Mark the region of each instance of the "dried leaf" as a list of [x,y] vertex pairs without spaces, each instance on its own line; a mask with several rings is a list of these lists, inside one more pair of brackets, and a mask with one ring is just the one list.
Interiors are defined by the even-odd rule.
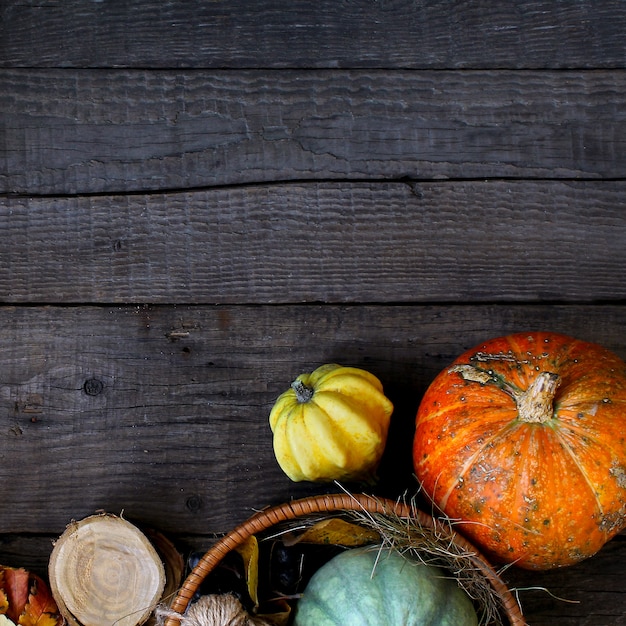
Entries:
[[259,614],[260,617],[265,619],[276,626],[288,626],[291,614],[291,607],[286,600],[275,600],[272,604],[277,608],[270,613]]
[[258,573],[259,551],[257,538],[252,534],[242,545],[237,548],[237,552],[242,556],[247,588],[250,598],[256,608],[258,605]]
[[57,626],[59,619],[58,609],[49,589],[43,581],[35,575],[32,575],[32,585],[27,604],[17,623],[21,626]]
[[[5,615],[8,609],[8,599],[7,595],[4,590],[4,570],[0,565],[0,615]],[[0,621],[0,626],[3,624]]]
[[56,626],[60,623],[58,614],[54,613],[49,613],[41,613],[38,617],[27,613],[23,614],[18,621],[18,626]]
[[286,545],[295,545],[298,543],[308,543],[328,545],[338,545],[346,547],[355,547],[380,542],[380,536],[377,532],[359,525],[348,522],[339,518],[328,518],[316,523],[288,543],[285,540]]
[[12,621],[17,622],[28,601],[29,589],[29,572],[22,568],[17,568],[3,567],[4,577],[3,589],[8,600],[8,607],[6,614]]

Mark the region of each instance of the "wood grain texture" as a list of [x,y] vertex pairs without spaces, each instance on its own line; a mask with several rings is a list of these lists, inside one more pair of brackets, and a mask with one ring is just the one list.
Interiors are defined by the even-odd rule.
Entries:
[[[551,626],[555,623],[571,626],[624,626],[622,563],[626,557],[626,535],[621,534],[615,538],[594,557],[567,569],[541,573],[509,569],[501,575],[518,597],[527,620],[530,626]],[[43,576],[47,574],[47,559],[52,549],[52,542],[57,536],[3,535],[0,539],[0,559],[3,564],[15,567],[26,567]],[[185,556],[197,551],[201,554],[211,546],[213,540],[205,535],[176,536],[176,545]]]
[[161,555],[147,536],[139,529],[121,516],[97,514],[71,523],[56,541],[51,555],[48,569],[50,588],[60,612],[70,626],[80,626],[86,624],[93,626],[137,626],[146,622],[153,611],[152,607],[160,601],[164,594],[166,579],[166,571]]
[[626,622],[623,600],[624,593],[623,576],[620,565],[626,557],[626,535],[621,534],[604,547],[596,556],[573,567],[538,574],[512,569],[504,574],[510,586],[518,588],[518,596],[530,626],[551,626],[556,623],[565,626],[623,626]]
[[538,305],[438,306],[308,306],[6,307],[0,309],[0,361],[3,365],[0,389],[0,457],[3,469],[3,510],[0,533],[57,531],[70,521],[104,509],[171,533],[221,533],[254,509],[311,492],[311,485],[291,483],[281,472],[273,456],[268,417],[273,402],[298,374],[330,361],[365,368],[380,377],[396,408],[392,422],[390,455],[381,471],[384,485],[392,486],[395,495],[413,484],[410,455],[414,416],[420,398],[433,377],[459,354],[491,336],[529,329],[546,328],[603,344],[626,359],[625,306]]
[[152,0],[139,3],[68,0],[63,2],[7,0],[0,5],[0,63],[9,67],[95,67],[325,68],[348,67],[387,68],[519,68],[624,67],[625,51],[626,9],[620,0],[563,2],[537,0],[503,3],[496,0],[482,0],[472,3],[411,0],[322,0],[318,2],[270,0],[192,3],[188,2]]
[[[184,551],[206,549],[211,536],[228,530],[259,508],[309,494],[337,490],[335,486],[295,484],[286,479],[274,460],[267,417],[273,401],[297,374],[330,361],[365,367],[380,377],[395,407],[387,454],[381,466],[379,492],[394,497],[415,491],[410,460],[413,421],[419,399],[434,376],[460,353],[490,336],[541,327],[602,343],[626,359],[626,307],[613,305],[355,306],[308,306],[6,307],[0,308],[0,361],[3,365],[0,387],[0,455],[3,471],[3,514],[0,520],[0,562],[44,571],[54,538],[59,536],[68,522],[102,510],[120,513],[133,522],[167,532]],[[626,543],[618,538],[596,557],[570,569],[544,574],[507,571],[504,576],[512,587],[545,587],[556,596],[581,602],[569,605],[538,589],[519,592],[532,626],[559,617],[565,624],[620,624],[621,614],[621,563],[626,553]]]
[[[396,408],[378,488],[383,496],[415,490],[409,453],[417,404],[430,381],[461,352],[492,336],[527,329],[549,329],[604,344],[626,359],[626,214],[626,37],[626,5],[618,0],[535,0],[456,2],[411,0],[217,1],[210,2],[93,0],[0,0],[0,420],[1,497],[0,564],[30,567],[44,575],[52,543],[68,522],[104,509],[168,533],[186,553],[200,549],[261,507],[337,487],[291,483],[275,464],[267,418],[274,399],[301,372],[332,361],[364,367],[380,377]],[[593,558],[569,569],[540,574],[507,570],[503,575],[518,591],[530,626],[614,626],[626,624],[626,597],[622,583],[626,541],[623,533]]]
[[464,182],[419,184],[301,184],[217,189],[191,193],[65,198],[0,198],[0,227],[10,244],[0,249],[0,292],[3,302],[30,303],[226,303],[566,301],[623,300],[626,296],[623,269],[626,265],[626,216],[623,209],[624,182]]
[[0,70],[0,192],[15,194],[82,194],[184,189],[221,185],[296,180],[479,178],[620,178],[624,176],[623,145],[626,141],[626,72],[269,72],[181,72],[46,70]]

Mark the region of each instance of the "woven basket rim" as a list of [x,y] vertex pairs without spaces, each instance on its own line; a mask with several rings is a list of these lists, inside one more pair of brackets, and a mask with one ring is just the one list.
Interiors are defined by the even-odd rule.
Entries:
[[[474,562],[488,580],[501,602],[501,607],[511,626],[527,626],[519,604],[504,582],[477,548],[461,535],[430,515],[417,508],[414,504],[403,501],[357,493],[339,493],[311,496],[272,506],[257,512],[214,543],[201,558],[183,582],[170,607],[173,612],[183,615],[198,589],[206,577],[222,560],[228,553],[240,546],[252,535],[257,535],[280,523],[317,514],[356,511],[414,519],[424,527],[446,532],[450,540],[467,552],[472,553]],[[175,617],[167,617],[164,626],[179,626],[180,620]]]

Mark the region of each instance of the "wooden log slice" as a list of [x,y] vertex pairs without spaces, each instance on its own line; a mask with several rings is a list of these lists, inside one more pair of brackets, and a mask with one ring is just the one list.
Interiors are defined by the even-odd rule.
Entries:
[[145,535],[136,527],[120,517],[105,514],[88,517],[78,522],[72,522],[55,544],[49,562],[49,577],[51,590],[62,614],[71,626],[134,626],[145,622],[162,596],[165,584],[165,570],[158,553]]

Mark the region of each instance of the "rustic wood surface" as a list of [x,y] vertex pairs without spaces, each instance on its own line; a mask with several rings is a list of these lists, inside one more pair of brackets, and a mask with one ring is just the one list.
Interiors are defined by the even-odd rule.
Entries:
[[0,250],[0,285],[6,302],[106,303],[119,302],[180,303],[242,303],[347,302],[612,301],[626,298],[626,245],[626,215],[620,203],[626,192],[625,182],[517,181],[410,182],[406,183],[323,183],[239,186],[183,193],[48,198],[0,197],[0,225],[11,244]]
[[[409,458],[414,415],[421,396],[433,377],[462,351],[487,338],[515,331],[548,329],[604,344],[626,360],[626,61],[626,4],[613,0],[444,3],[401,0],[322,2],[161,2],[0,0],[0,372],[1,563],[45,572],[53,541],[70,521],[103,509],[165,532],[185,554],[202,549],[258,508],[337,487],[290,482],[275,463],[267,419],[272,403],[298,373],[332,361],[366,368],[380,377],[396,408],[377,491],[390,497],[416,491]],[[574,567],[538,574],[509,568],[502,576],[515,588],[530,626],[554,624],[596,626],[626,625],[626,595],[622,576],[626,539],[622,533],[594,557]]]
[[0,70],[0,113],[6,140],[0,147],[0,163],[7,163],[0,173],[0,191],[19,194],[82,194],[183,189],[220,185],[297,180],[352,180],[468,178],[616,178],[624,174],[620,157],[626,137],[626,73],[602,71],[515,72],[511,71],[418,72],[358,71],[200,71],[26,70]]
[[354,67],[461,69],[480,67],[527,69],[532,68],[624,67],[626,8],[620,0],[561,2],[538,0],[508,3],[492,0],[450,4],[442,0],[425,1],[421,0],[319,0],[314,4],[305,0],[292,0],[287,7],[279,0],[189,3],[155,0],[131,3],[121,1],[41,0],[34,2],[3,0],[0,27],[3,65],[14,67],[217,67],[325,68]]

